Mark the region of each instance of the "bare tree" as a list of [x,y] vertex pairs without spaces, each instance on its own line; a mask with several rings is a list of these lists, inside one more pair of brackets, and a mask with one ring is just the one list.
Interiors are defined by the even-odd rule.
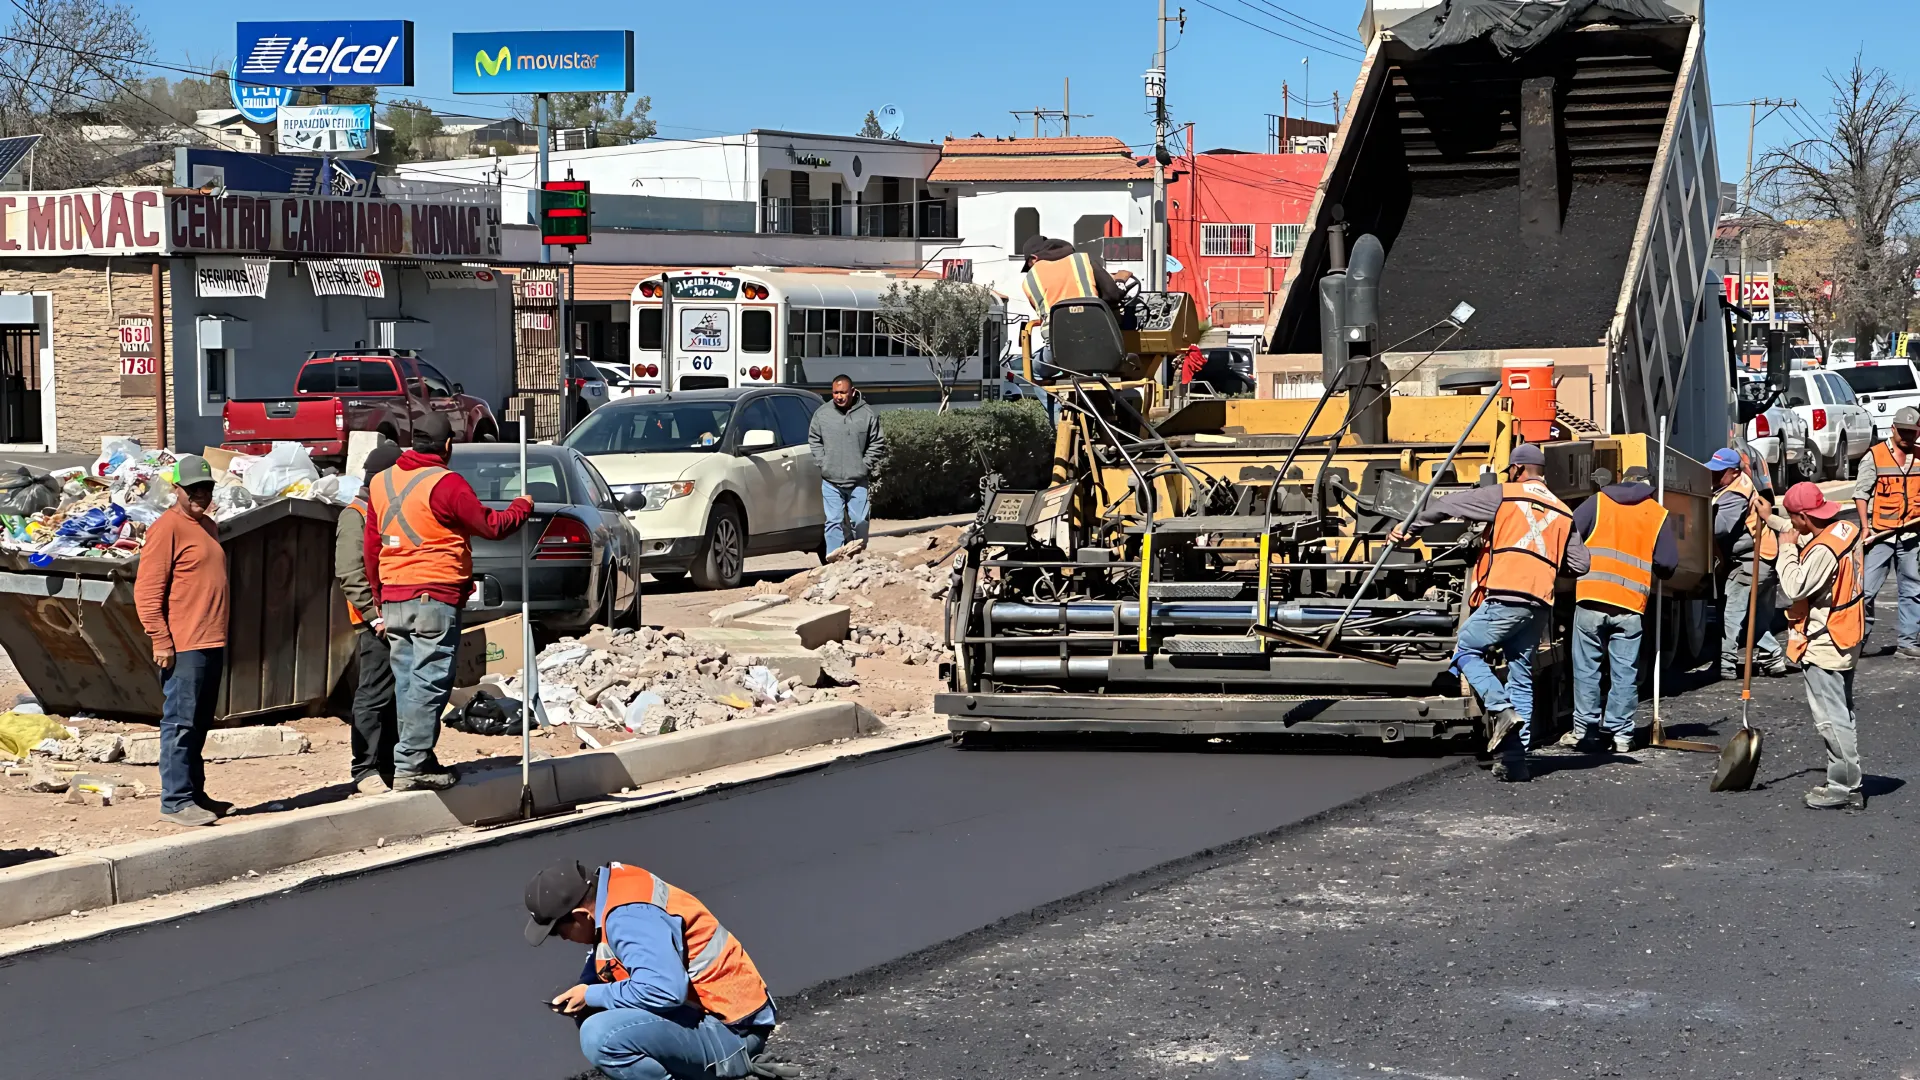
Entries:
[[1849,250],[1849,235],[1844,224],[1828,220],[1814,220],[1780,228],[1780,250],[1775,262],[1776,278],[1773,296],[1775,306],[1796,313],[1818,347],[1823,358],[1829,355],[1833,341],[1843,328],[1836,299],[1835,278],[1837,269]]
[[1844,230],[1842,249],[1835,261],[1832,283],[1836,322],[1852,328],[1860,356],[1866,356],[1872,339],[1882,327],[1902,324],[1911,297],[1916,208],[1920,203],[1920,111],[1910,94],[1879,67],[1866,68],[1858,54],[1847,73],[1827,76],[1833,91],[1825,133],[1769,151],[1762,163],[1760,179],[1773,189],[1788,217],[1831,221]]
[[956,378],[966,359],[981,348],[985,321],[991,308],[991,294],[983,287],[945,279],[922,283],[894,282],[881,297],[876,317],[883,330],[905,340],[924,358],[939,389],[939,412],[947,410]]
[[127,87],[137,79],[138,61],[148,54],[150,43],[132,8],[114,0],[17,0],[0,49],[0,136],[44,135],[34,154],[35,184],[43,189],[95,183],[124,171],[127,163],[86,133],[89,126],[121,123]]

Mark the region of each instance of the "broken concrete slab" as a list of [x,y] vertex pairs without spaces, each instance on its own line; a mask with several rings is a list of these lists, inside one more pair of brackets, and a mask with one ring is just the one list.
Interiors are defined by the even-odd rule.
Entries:
[[839,605],[792,603],[741,618],[735,624],[741,628],[788,632],[797,636],[804,648],[815,649],[829,641],[843,641],[850,633],[850,607]]
[[[307,752],[311,742],[305,734],[286,726],[217,728],[209,732],[202,757],[209,762],[292,755]],[[160,758],[160,737],[158,732],[141,732],[126,736],[124,761],[133,765],[158,765]]]
[[56,917],[110,905],[115,902],[112,877],[113,864],[110,859],[88,854],[72,854],[34,861],[8,868],[5,872],[4,887],[0,887],[0,927]]
[[710,624],[715,627],[726,627],[734,625],[738,620],[751,617],[788,602],[789,598],[780,594],[762,594],[714,609],[709,614]]
[[730,627],[693,627],[684,628],[683,634],[688,642],[723,646],[729,653],[760,654],[798,651],[806,648],[798,635],[789,631],[738,626]]

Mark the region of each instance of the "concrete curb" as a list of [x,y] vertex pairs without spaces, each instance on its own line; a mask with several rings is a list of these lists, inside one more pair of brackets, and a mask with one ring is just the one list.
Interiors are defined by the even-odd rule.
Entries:
[[[475,775],[449,791],[399,793],[289,811],[254,821],[226,822],[212,828],[47,859],[0,870],[0,928],[149,898],[395,841],[451,831],[479,820],[513,813],[518,807],[520,780],[518,768],[502,768]],[[873,732],[881,726],[872,713],[853,703],[835,701],[801,707],[780,714],[622,743],[606,750],[534,762],[529,775],[538,805],[596,799],[630,788]]]

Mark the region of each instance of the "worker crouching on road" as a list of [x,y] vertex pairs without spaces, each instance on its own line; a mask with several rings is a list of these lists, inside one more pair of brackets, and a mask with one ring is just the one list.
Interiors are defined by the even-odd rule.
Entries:
[[1862,781],[1853,698],[1855,668],[1864,638],[1864,543],[1860,526],[1837,518],[1843,507],[1826,499],[1817,485],[1804,481],[1789,489],[1783,502],[1790,521],[1771,520],[1783,538],[1776,564],[1781,587],[1790,604],[1788,656],[1802,665],[1809,707],[1828,752],[1827,782],[1806,794],[1805,802],[1810,808],[1825,809],[1863,806]]
[[[1677,536],[1667,511],[1656,498],[1645,467],[1628,468],[1620,484],[1606,484],[1574,512],[1574,528],[1589,553],[1590,569],[1577,582],[1573,631],[1574,723],[1561,744],[1578,747],[1589,744],[1601,731],[1611,737],[1613,750],[1623,754],[1633,749],[1638,692],[1638,666],[1643,636],[1643,622],[1655,579],[1671,577],[1678,564]],[[1602,706],[1602,671],[1612,676]]]
[[229,583],[226,556],[210,513],[216,479],[208,462],[198,455],[182,455],[174,466],[174,503],[147,531],[134,589],[136,609],[152,643],[152,658],[161,671],[164,704],[160,728],[161,820],[183,826],[209,826],[232,809],[230,804],[207,797],[202,752],[218,703],[228,631]]
[[1889,439],[1876,445],[1859,461],[1854,498],[1860,522],[1867,526],[1861,543],[1870,544],[1876,535],[1901,532],[1868,548],[1865,573],[1865,638],[1870,640],[1875,619],[1875,600],[1890,571],[1897,569],[1897,653],[1904,658],[1920,659],[1920,409],[1905,407],[1896,412]]
[[534,505],[524,494],[503,511],[487,510],[466,480],[447,467],[452,451],[452,428],[444,413],[430,412],[414,422],[413,447],[373,482],[362,552],[390,648],[396,695],[398,736],[394,753],[393,790],[445,789],[456,781],[454,772],[439,765],[435,753],[441,718],[451,693],[462,606],[468,598],[472,578],[471,536],[496,540],[511,535],[524,524]]
[[[1416,527],[1451,519],[1491,523],[1490,535],[1475,570],[1470,615],[1461,628],[1453,658],[1454,669],[1469,682],[1491,719],[1488,751],[1501,753],[1492,774],[1501,781],[1522,782],[1531,779],[1527,756],[1533,700],[1532,657],[1550,621],[1554,583],[1557,575],[1580,576],[1590,569],[1587,548],[1572,528],[1573,514],[1542,482],[1545,459],[1540,447],[1522,443],[1510,456],[1507,482],[1497,487],[1484,487],[1437,498],[1413,520]],[[1486,654],[1497,649],[1505,659],[1508,674],[1504,683],[1492,670]],[[1396,528],[1392,539],[1398,543],[1411,539],[1411,531]]]
[[394,678],[384,620],[368,577],[364,541],[366,522],[370,515],[370,493],[375,477],[394,465],[402,454],[398,447],[383,440],[367,455],[361,492],[338,518],[334,551],[335,574],[348,606],[348,616],[356,636],[358,680],[352,707],[350,781],[365,795],[389,791],[393,776],[397,725]]
[[[1766,526],[1772,503],[1757,491],[1738,451],[1727,448],[1715,451],[1707,463],[1716,489],[1713,532],[1727,569],[1722,612],[1723,629],[1719,674],[1722,679],[1740,678],[1749,604],[1755,605],[1752,621],[1756,638],[1753,645],[1755,666],[1767,675],[1782,676],[1788,672],[1787,661],[1770,626],[1773,616],[1774,568],[1779,546],[1775,533]],[[1756,581],[1753,554],[1757,543],[1761,557]]]
[[786,1074],[783,1070],[754,1063],[776,1023],[775,1007],[764,980],[742,946],[698,899],[637,867],[613,863],[590,872],[579,862],[567,861],[542,870],[526,886],[527,942],[537,946],[553,935],[592,948],[579,982],[550,1003],[558,1011],[581,1019],[580,1044],[585,1057],[611,1080],[693,1080]]

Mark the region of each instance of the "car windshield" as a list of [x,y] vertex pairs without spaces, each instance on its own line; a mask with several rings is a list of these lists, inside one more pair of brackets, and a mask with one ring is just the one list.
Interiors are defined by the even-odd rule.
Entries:
[[[457,449],[450,463],[453,471],[468,481],[482,502],[504,502],[513,500],[522,493],[520,467],[516,455],[493,454],[477,455],[462,454]],[[554,461],[529,460],[527,474],[527,491],[537,503],[570,503],[562,471]]]
[[716,449],[724,440],[733,410],[732,400],[661,402],[598,408],[566,437],[565,444],[587,455],[700,451]]
[[1879,393],[1914,390],[1916,386],[1914,371],[1910,363],[1892,363],[1876,365],[1844,368],[1838,372],[1852,388],[1856,394],[1869,393]]

